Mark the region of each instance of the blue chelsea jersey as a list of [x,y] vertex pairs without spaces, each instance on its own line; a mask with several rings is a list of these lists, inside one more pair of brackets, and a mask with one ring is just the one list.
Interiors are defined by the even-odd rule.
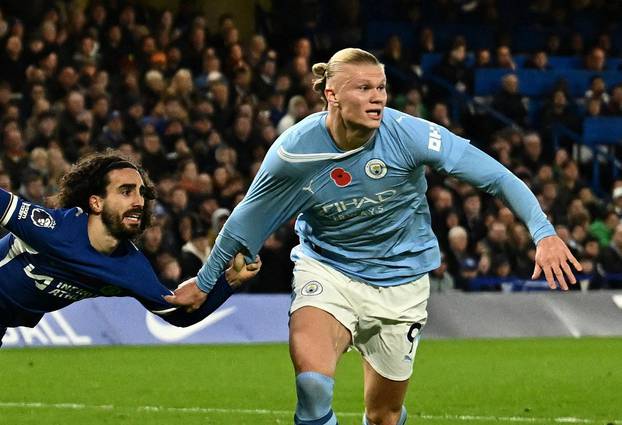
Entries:
[[27,202],[8,192],[0,190],[0,224],[11,232],[0,240],[0,326],[34,326],[46,312],[57,310],[82,299],[101,296],[130,296],[135,298],[149,310],[177,326],[186,326],[203,318],[226,300],[232,293],[223,276],[219,281],[219,294],[204,304],[200,310],[189,314],[168,304],[162,297],[172,293],[158,279],[146,258],[131,241],[122,241],[117,249],[110,255],[101,254],[92,247],[88,238],[88,216],[78,208],[64,209],[50,209]]
[[292,259],[296,260],[301,253],[326,263],[347,275],[381,287],[407,283],[440,265],[440,255],[437,240],[432,231],[430,214],[426,198],[425,165],[452,175],[505,200],[516,214],[526,223],[535,241],[555,233],[535,198],[523,182],[493,159],[443,127],[385,107],[380,127],[364,145],[354,150],[342,151],[336,146],[326,127],[326,112],[313,114],[283,133],[272,146],[246,197],[233,212],[223,229],[208,263],[199,274],[199,286],[207,290],[234,251],[242,246],[252,255],[258,251],[266,237],[287,219],[297,215],[296,228],[301,244],[292,251]]

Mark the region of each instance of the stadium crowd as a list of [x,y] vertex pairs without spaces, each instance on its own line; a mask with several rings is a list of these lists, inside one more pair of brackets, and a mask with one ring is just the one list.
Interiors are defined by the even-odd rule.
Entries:
[[[296,33],[292,28],[289,38],[269,30],[270,25],[258,25],[257,32],[243,39],[234,15],[221,15],[216,28],[208,28],[206,17],[184,2],[176,13],[122,2],[91,2],[82,9],[69,2],[50,3],[31,16],[12,15],[9,8],[0,9],[0,186],[36,203],[53,205],[58,179],[76,159],[88,152],[113,148],[139,159],[159,189],[155,224],[145,232],[140,245],[162,280],[174,288],[182,279],[196,275],[225,219],[244,195],[263,158],[278,135],[309,114],[322,110],[324,105],[312,88],[311,65],[340,47],[365,44],[361,14],[355,1],[337,1],[335,7],[342,12],[322,32],[303,18]],[[576,143],[567,139],[554,146],[550,129],[555,122],[576,130],[585,116],[609,115],[622,117],[622,84],[607,88],[602,78],[594,78],[583,99],[570,98],[562,83],[550,95],[532,121],[516,75],[504,75],[500,92],[490,100],[490,106],[515,123],[509,127],[460,105],[457,114],[453,105],[454,92],[473,93],[473,70],[487,67],[516,68],[511,40],[500,37],[493,46],[471,49],[465,36],[455,36],[446,50],[436,50],[434,26],[422,26],[412,47],[398,35],[388,34],[380,58],[387,66],[391,107],[436,122],[473,141],[515,173],[533,190],[558,232],[584,266],[580,288],[622,288],[622,256],[622,180],[609,180],[600,198],[586,182],[591,162],[582,161]],[[505,205],[461,182],[430,172],[428,198],[444,261],[431,275],[434,290],[501,290],[517,279],[530,279],[535,249],[526,228]],[[585,60],[585,69],[602,70],[607,60],[617,54],[609,33],[603,32],[591,41],[577,33],[565,39],[553,33],[545,49],[520,53],[529,57],[523,66],[546,70],[548,55],[573,55]],[[247,290],[251,292],[289,292],[291,276],[290,248],[297,243],[291,222],[269,237],[262,250],[263,270]],[[489,22],[499,13],[495,1],[475,2],[435,2],[454,19],[472,3],[478,13],[469,17]],[[449,88],[426,80],[418,69],[424,54],[443,53],[443,59],[434,67],[433,74],[449,83]],[[560,19],[556,2],[531,2],[531,11],[544,22]],[[605,15],[607,3],[586,0],[575,3],[568,17],[583,5]],[[415,20],[427,15],[413,6],[403,15]],[[274,4],[274,16],[288,9]],[[550,3],[548,10],[539,10],[539,3]]]

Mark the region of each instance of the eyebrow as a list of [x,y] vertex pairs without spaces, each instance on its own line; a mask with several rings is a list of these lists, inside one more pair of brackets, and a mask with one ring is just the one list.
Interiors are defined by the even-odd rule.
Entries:
[[116,188],[119,190],[128,189],[132,189],[136,188],[137,185],[133,183],[125,183],[120,185]]
[[[360,79],[356,77],[351,79],[347,82],[350,82],[357,85],[363,84],[376,85],[376,83],[372,80],[364,77],[360,77]],[[386,84],[386,78],[384,78],[377,84],[379,85]]]

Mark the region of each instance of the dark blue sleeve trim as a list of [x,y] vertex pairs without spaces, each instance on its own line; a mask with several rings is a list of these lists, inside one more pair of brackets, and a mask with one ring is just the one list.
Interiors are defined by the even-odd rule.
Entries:
[[226,280],[225,276],[223,273],[218,279],[212,290],[209,293],[207,299],[199,309],[191,313],[186,312],[182,307],[169,314],[165,315],[160,315],[161,318],[173,325],[180,327],[186,327],[199,322],[219,308],[234,292]]

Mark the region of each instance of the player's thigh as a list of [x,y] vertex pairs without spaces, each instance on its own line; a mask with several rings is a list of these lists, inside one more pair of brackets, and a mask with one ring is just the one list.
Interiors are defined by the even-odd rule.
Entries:
[[289,337],[290,353],[296,373],[311,371],[318,372],[328,376],[334,376],[336,365],[341,355],[351,343],[351,332],[331,314],[319,308],[311,306],[305,306],[293,311],[290,320],[290,333]]
[[427,275],[410,284],[393,287],[376,288],[374,297],[367,297],[366,307],[358,321],[353,343],[369,365],[380,375],[389,380],[396,381],[404,381],[411,377],[419,339],[419,333],[427,321],[427,300],[429,296],[429,281]]
[[292,287],[292,303],[290,307],[290,351],[296,372],[315,371],[332,377],[338,359],[351,343],[352,335],[357,318],[350,301],[347,291],[349,278],[324,263],[302,255],[296,262]]
[[369,418],[378,422],[377,418],[399,418],[406,393],[408,387],[409,379],[398,381],[391,380],[382,376],[363,358],[364,378],[364,397],[366,413]]

